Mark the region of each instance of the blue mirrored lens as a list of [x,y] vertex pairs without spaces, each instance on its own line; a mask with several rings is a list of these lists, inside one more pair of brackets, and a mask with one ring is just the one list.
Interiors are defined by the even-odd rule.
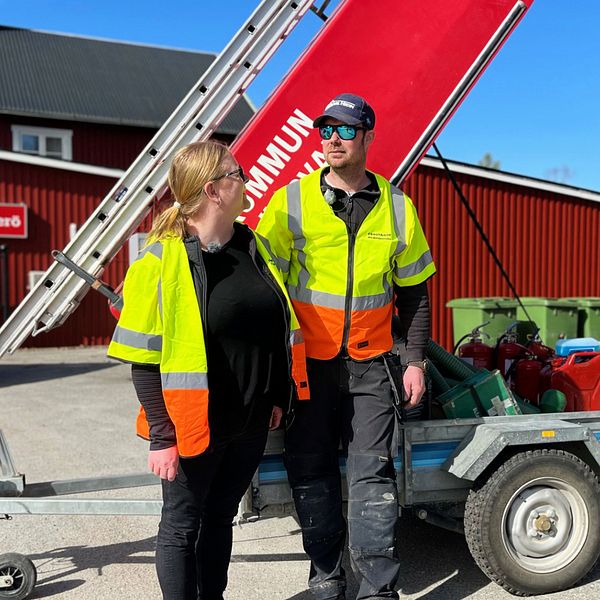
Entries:
[[355,138],[357,130],[354,126],[344,125],[340,125],[336,127],[336,129],[338,134],[341,139],[346,140],[350,140]]
[[345,125],[324,125],[319,127],[319,131],[321,138],[325,140],[329,140],[333,136],[333,132],[336,131],[339,137],[343,140],[351,140],[355,138],[357,133],[357,129],[355,126]]

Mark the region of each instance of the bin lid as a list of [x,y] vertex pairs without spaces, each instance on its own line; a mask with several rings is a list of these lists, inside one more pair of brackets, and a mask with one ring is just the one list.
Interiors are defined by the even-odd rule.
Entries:
[[562,300],[568,300],[574,302],[576,302],[578,306],[584,307],[595,308],[600,307],[600,297],[573,297],[571,298],[562,298]]
[[505,297],[474,297],[472,298],[459,298],[450,300],[446,303],[446,307],[451,308],[474,308],[483,309],[512,308],[516,307],[517,303],[514,299]]
[[550,307],[573,308],[576,306],[572,299],[564,298],[531,297],[521,297],[520,299],[524,306],[541,306]]

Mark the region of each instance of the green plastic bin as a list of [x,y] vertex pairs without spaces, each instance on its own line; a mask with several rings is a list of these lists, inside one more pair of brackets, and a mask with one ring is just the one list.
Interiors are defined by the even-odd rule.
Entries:
[[489,342],[494,344],[499,336],[503,334],[510,325],[516,321],[516,301],[510,298],[498,297],[477,297],[475,298],[461,298],[450,300],[445,306],[452,309],[454,344],[457,344],[460,339],[478,326],[489,321],[489,323],[482,330],[490,336]]
[[600,297],[575,297],[563,299],[577,303],[578,309],[578,318],[577,337],[592,337],[600,340]]
[[[569,339],[578,337],[577,329],[578,311],[577,303],[567,299],[536,297],[520,297],[531,319],[539,326],[539,334],[544,344],[553,347],[558,339],[565,338]],[[524,320],[528,318],[519,304],[517,310],[517,320]]]

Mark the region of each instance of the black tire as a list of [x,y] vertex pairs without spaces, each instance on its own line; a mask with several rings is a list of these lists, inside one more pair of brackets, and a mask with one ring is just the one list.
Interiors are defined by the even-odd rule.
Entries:
[[465,508],[465,535],[471,553],[477,564],[490,579],[514,595],[526,596],[556,592],[573,586],[592,569],[600,553],[600,485],[596,476],[587,464],[574,455],[558,449],[537,449],[516,454],[499,467],[485,482],[471,490]]
[[0,587],[0,599],[5,600],[25,600],[32,592],[37,580],[37,573],[34,565],[31,560],[22,555],[14,553],[0,554],[0,577],[11,577],[13,581],[10,587]]

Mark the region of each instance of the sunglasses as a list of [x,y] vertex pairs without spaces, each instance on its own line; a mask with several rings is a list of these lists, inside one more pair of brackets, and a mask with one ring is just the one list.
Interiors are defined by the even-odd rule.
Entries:
[[339,138],[343,140],[354,140],[359,130],[364,130],[364,128],[350,125],[323,125],[319,127],[320,137],[325,140],[329,140],[332,138],[334,131],[338,134]]
[[215,178],[213,181],[216,181],[220,179],[225,178],[232,176],[237,176],[245,183],[249,183],[249,178],[244,172],[243,168],[240,166],[234,170]]

